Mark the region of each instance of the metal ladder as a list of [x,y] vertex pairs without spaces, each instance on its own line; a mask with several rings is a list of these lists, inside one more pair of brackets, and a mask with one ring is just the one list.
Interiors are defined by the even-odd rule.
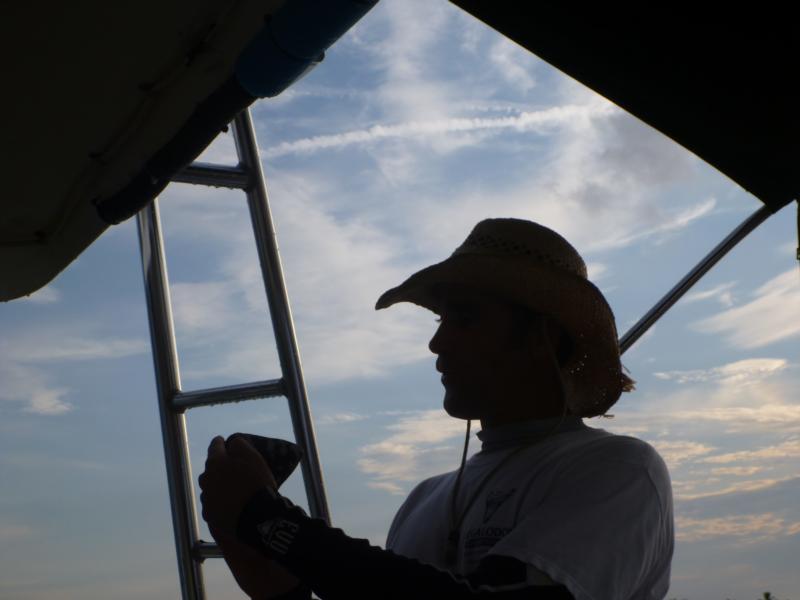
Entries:
[[201,600],[205,598],[201,564],[207,558],[222,557],[218,545],[200,541],[184,413],[189,408],[276,396],[287,397],[296,442],[302,447],[304,456],[301,467],[311,515],[330,521],[329,513],[297,343],[270,212],[265,182],[249,109],[236,116],[232,124],[239,165],[232,167],[194,163],[174,177],[173,181],[193,184],[240,189],[246,192],[282,373],[281,379],[192,391],[182,391],[174,332],[168,280],[157,199],[139,213],[137,219],[157,388],[168,484],[182,596],[184,600]]

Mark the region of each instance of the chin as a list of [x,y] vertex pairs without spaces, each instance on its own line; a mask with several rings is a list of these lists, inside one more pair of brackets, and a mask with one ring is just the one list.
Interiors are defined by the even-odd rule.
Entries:
[[445,395],[443,405],[444,410],[452,417],[465,420],[470,419],[474,420],[481,418],[480,411],[477,410],[462,399],[460,399],[450,392],[446,392]]

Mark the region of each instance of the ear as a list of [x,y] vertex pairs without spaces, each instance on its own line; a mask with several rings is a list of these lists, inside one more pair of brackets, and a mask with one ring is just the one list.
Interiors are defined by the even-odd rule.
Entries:
[[570,358],[574,350],[574,344],[570,336],[565,329],[555,318],[548,315],[543,316],[544,323],[542,327],[543,334],[547,337],[548,343],[555,353],[559,366],[563,368]]

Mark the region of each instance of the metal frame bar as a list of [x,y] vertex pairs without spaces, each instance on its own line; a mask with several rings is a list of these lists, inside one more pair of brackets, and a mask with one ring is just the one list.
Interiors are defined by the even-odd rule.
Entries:
[[237,402],[286,395],[284,383],[282,379],[273,380],[198,390],[187,392],[179,392],[174,396],[172,404],[173,410],[180,412],[196,407]]
[[722,258],[735,246],[769,217],[773,213],[768,206],[764,205],[736,228],[721,242],[713,249],[633,326],[620,338],[620,350],[621,354],[627,350],[651,327]]
[[287,293],[282,274],[282,268],[271,215],[265,181],[250,113],[246,110],[238,114],[234,121],[233,131],[235,143],[242,168],[252,175],[252,185],[246,190],[265,290],[270,310],[279,359],[281,364],[295,438],[304,451],[304,459],[301,464],[302,472],[311,515],[330,522],[330,517],[308,399],[302,371],[300,355]]
[[240,167],[214,165],[194,162],[176,174],[172,176],[171,181],[175,182],[235,189],[247,189],[251,184],[251,176]]
[[175,342],[166,264],[164,254],[157,198],[137,215],[137,219],[152,347],[166,465],[168,487],[175,540],[179,575],[183,598],[187,600],[201,600],[205,598],[202,573],[199,562],[193,559],[193,547],[199,537],[196,508],[193,491],[193,483],[184,415],[175,412],[172,406],[173,396],[180,391],[179,363]]

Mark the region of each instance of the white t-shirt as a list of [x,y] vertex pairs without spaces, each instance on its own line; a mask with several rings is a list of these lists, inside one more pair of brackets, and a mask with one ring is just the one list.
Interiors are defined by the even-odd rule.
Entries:
[[[451,493],[456,480],[457,471],[433,477],[415,487],[397,513],[388,534],[387,548],[399,554],[463,575],[471,573],[487,553],[515,558],[531,566],[529,583],[536,584],[539,569],[556,582],[565,585],[577,600],[646,600],[661,599],[667,594],[674,541],[671,483],[664,461],[649,444],[637,439],[587,427],[578,417],[565,420],[556,432],[541,440],[542,435],[553,430],[559,419],[512,424],[478,433],[484,447],[467,461],[456,503],[456,515],[466,512],[460,527],[455,565],[448,567],[445,553],[451,525]],[[511,452],[517,453],[491,473]]]

